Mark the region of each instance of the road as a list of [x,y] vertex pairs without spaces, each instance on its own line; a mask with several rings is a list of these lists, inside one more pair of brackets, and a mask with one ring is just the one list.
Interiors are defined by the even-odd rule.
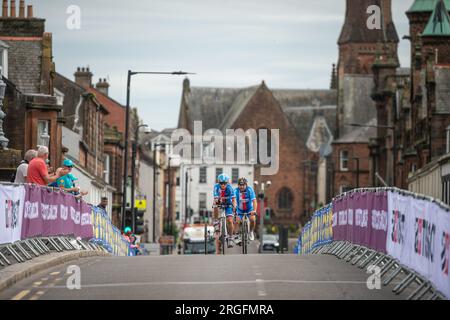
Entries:
[[[254,254],[241,255],[237,247],[224,256],[204,255],[184,256],[180,255],[164,256],[86,258],[52,268],[34,275],[18,283],[13,287],[0,293],[0,299],[33,300],[75,299],[88,300],[108,299],[195,300],[259,300],[338,299],[400,299],[384,286],[381,290],[369,290],[366,285],[368,275],[363,271],[332,256],[299,256],[290,254],[282,255],[272,254],[258,255],[256,241],[249,250]],[[81,290],[69,290],[66,285],[69,275],[66,271],[70,265],[80,266],[81,276]]]

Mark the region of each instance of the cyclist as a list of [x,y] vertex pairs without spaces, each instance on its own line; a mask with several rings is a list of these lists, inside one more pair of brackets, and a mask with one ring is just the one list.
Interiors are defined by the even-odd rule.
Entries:
[[238,230],[243,218],[243,214],[246,213],[250,215],[249,219],[250,221],[250,229],[249,240],[252,241],[254,240],[254,232],[256,225],[256,219],[257,201],[255,193],[252,187],[248,186],[248,182],[246,178],[240,178],[238,181],[238,188],[235,189],[235,194],[237,205],[237,209],[236,224],[235,228]]
[[236,201],[234,192],[233,188],[230,183],[230,177],[225,174],[220,174],[217,178],[217,183],[214,187],[214,216],[213,214],[215,232],[216,240],[216,253],[219,254],[220,252],[220,241],[219,243],[220,230],[219,209],[217,206],[223,205],[227,205],[226,211],[227,223],[227,229],[228,233],[227,242],[229,248],[232,248],[234,243],[232,237],[234,233],[234,213],[236,206]]

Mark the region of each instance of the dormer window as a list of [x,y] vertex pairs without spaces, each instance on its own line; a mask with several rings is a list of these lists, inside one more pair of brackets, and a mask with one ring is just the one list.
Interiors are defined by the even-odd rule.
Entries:
[[8,78],[8,52],[9,46],[4,42],[0,40],[0,73],[3,77]]

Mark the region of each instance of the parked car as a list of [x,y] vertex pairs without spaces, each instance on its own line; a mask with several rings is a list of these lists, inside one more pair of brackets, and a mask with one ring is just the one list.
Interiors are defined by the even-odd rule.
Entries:
[[279,252],[279,242],[278,235],[270,234],[265,234],[263,235],[262,246],[262,251],[266,251]]

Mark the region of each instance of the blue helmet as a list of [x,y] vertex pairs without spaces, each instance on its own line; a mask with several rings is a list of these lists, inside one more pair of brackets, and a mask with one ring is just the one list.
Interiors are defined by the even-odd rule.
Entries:
[[221,183],[228,183],[230,179],[230,177],[228,175],[224,174],[220,174],[217,178],[218,182]]

